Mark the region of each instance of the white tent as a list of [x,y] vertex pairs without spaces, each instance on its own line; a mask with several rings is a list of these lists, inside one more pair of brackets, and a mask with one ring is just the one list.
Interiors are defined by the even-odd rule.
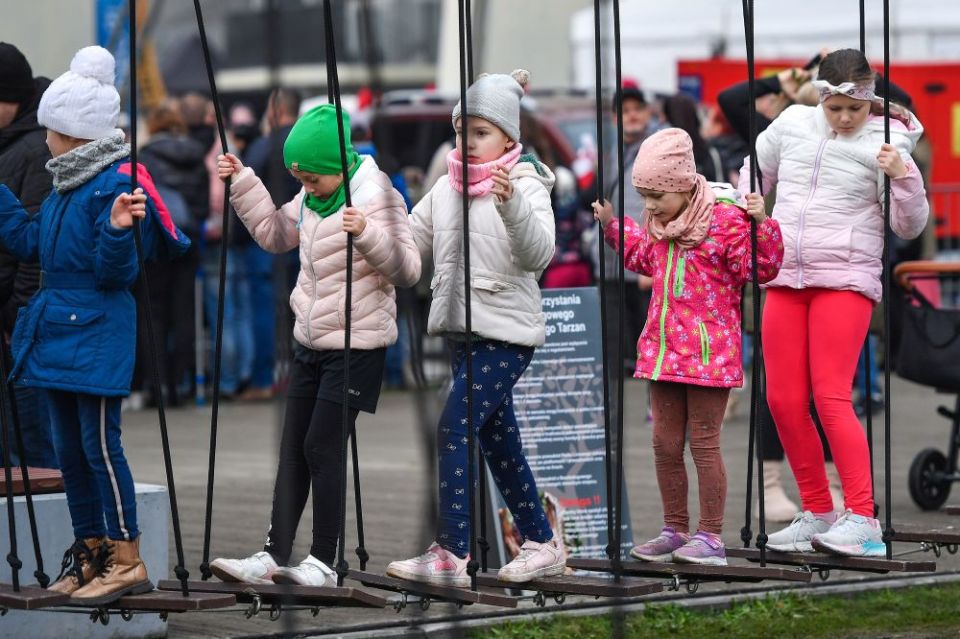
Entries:
[[[706,58],[717,52],[732,58],[745,58],[741,0],[627,0],[621,3],[622,75],[637,79],[646,90],[674,91],[676,87],[676,61],[685,58]],[[859,2],[855,0],[806,0],[797,3],[786,0],[760,0],[755,3],[755,36],[757,57],[811,58],[822,47],[859,47]],[[956,0],[891,0],[891,58],[900,61],[960,61],[960,3]],[[592,7],[577,12],[570,23],[575,86],[588,89],[594,85],[594,16]],[[882,1],[867,0],[867,55],[873,61],[882,57]],[[603,4],[607,8],[604,26],[604,81],[613,85],[612,20],[609,2]]]

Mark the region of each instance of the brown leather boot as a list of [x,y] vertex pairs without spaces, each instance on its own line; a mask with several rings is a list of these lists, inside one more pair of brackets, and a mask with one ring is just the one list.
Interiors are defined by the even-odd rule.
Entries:
[[102,537],[94,537],[76,541],[64,554],[60,574],[55,582],[47,588],[52,591],[70,595],[95,577],[98,567],[97,560],[102,545],[106,539]]
[[122,541],[108,540],[98,563],[102,567],[97,575],[89,582],[71,595],[71,603],[94,606],[100,606],[116,600],[123,596],[146,593],[154,589],[148,578],[145,566],[139,556],[139,538],[132,541]]

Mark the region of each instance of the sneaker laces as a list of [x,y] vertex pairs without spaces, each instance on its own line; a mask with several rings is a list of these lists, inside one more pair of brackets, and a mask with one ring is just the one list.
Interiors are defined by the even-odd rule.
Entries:
[[61,570],[55,582],[65,577],[73,577],[77,579],[80,586],[83,586],[85,582],[82,569],[84,561],[90,563],[94,561],[93,551],[81,540],[77,539],[64,553],[61,563]]
[[[816,519],[814,515],[808,511],[804,511],[796,514],[787,530],[792,530],[792,539],[791,543],[795,545],[799,538],[804,522],[810,519],[812,524],[812,519]],[[808,513],[811,514],[809,518],[807,517]]]
[[526,561],[538,553],[542,544],[537,544],[537,548],[530,544],[535,542],[526,541],[521,547],[521,551],[514,559],[514,561]]

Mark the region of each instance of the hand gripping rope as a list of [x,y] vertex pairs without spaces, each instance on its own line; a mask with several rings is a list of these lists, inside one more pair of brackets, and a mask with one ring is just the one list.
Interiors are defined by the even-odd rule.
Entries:
[[[139,273],[147,320],[147,332],[152,368],[153,393],[157,403],[165,471],[169,497],[177,560],[174,572],[181,585],[181,592],[185,598],[189,593],[187,581],[190,575],[185,568],[184,555],[178,507],[163,396],[161,387],[159,365],[159,354],[151,309],[150,292],[146,269],[140,222],[138,218],[134,218],[133,232],[137,255]],[[136,190],[138,166],[137,159],[137,35],[136,0],[129,0],[129,64],[130,92],[131,194]]]
[[[614,534],[613,506],[616,502],[613,485],[612,452],[612,436],[610,426],[610,406],[608,340],[606,282],[605,244],[602,227],[598,232],[599,270],[599,279],[598,286],[600,297],[601,330],[604,437],[605,445],[605,462],[604,466],[607,498],[607,531],[608,541],[606,553],[613,566],[615,575],[620,575],[620,548],[613,546]],[[601,28],[600,18],[601,0],[594,0],[595,77],[595,97],[597,132],[597,150],[598,158],[595,177],[598,202],[604,202],[604,175],[603,168],[605,159],[604,146],[605,135],[602,81]],[[618,353],[614,363],[622,369],[622,354]],[[615,91],[620,92],[622,88],[618,86]]]

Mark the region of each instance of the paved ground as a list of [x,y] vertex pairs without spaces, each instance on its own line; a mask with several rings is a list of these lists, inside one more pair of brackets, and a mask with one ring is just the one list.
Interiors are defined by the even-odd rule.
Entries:
[[[420,552],[432,533],[426,515],[434,481],[426,476],[423,440],[412,393],[386,393],[377,415],[360,417],[360,446],[367,547],[371,554],[371,568],[380,570],[391,560]],[[221,406],[212,556],[242,556],[260,549],[268,519],[278,439],[277,405],[268,404],[228,404]],[[893,496],[895,521],[929,525],[951,522],[948,516],[920,512],[909,499],[906,478],[912,457],[924,446],[945,447],[948,423],[934,412],[943,397],[911,384],[895,381],[893,411]],[[169,411],[169,420],[188,569],[198,578],[202,544],[210,407]],[[304,612],[287,613],[276,623],[263,616],[247,621],[239,611],[172,617],[170,624],[171,637],[233,637],[296,630],[303,632],[343,629],[361,624],[397,621],[399,615],[391,610],[367,611],[328,609],[315,618]],[[660,510],[653,469],[648,427],[644,423],[646,393],[643,383],[630,380],[627,395],[627,483],[635,537],[648,538],[660,530]],[[729,544],[737,544],[743,517],[746,469],[746,398],[739,416],[725,425],[723,440],[730,482],[725,535]],[[165,483],[156,412],[125,413],[125,444],[137,481]],[[307,508],[294,556],[307,554],[311,516]],[[882,496],[882,420],[877,422],[877,488]],[[958,558],[945,555],[939,570],[960,570]],[[434,604],[428,615],[448,615],[455,611],[450,605]],[[356,536],[349,532],[348,549],[353,550]],[[696,495],[691,495],[692,516],[696,510]],[[477,607],[465,610],[465,615],[483,611]],[[347,531],[356,530],[351,516]],[[897,551],[911,549],[901,543]],[[915,557],[932,558],[930,553]]]

